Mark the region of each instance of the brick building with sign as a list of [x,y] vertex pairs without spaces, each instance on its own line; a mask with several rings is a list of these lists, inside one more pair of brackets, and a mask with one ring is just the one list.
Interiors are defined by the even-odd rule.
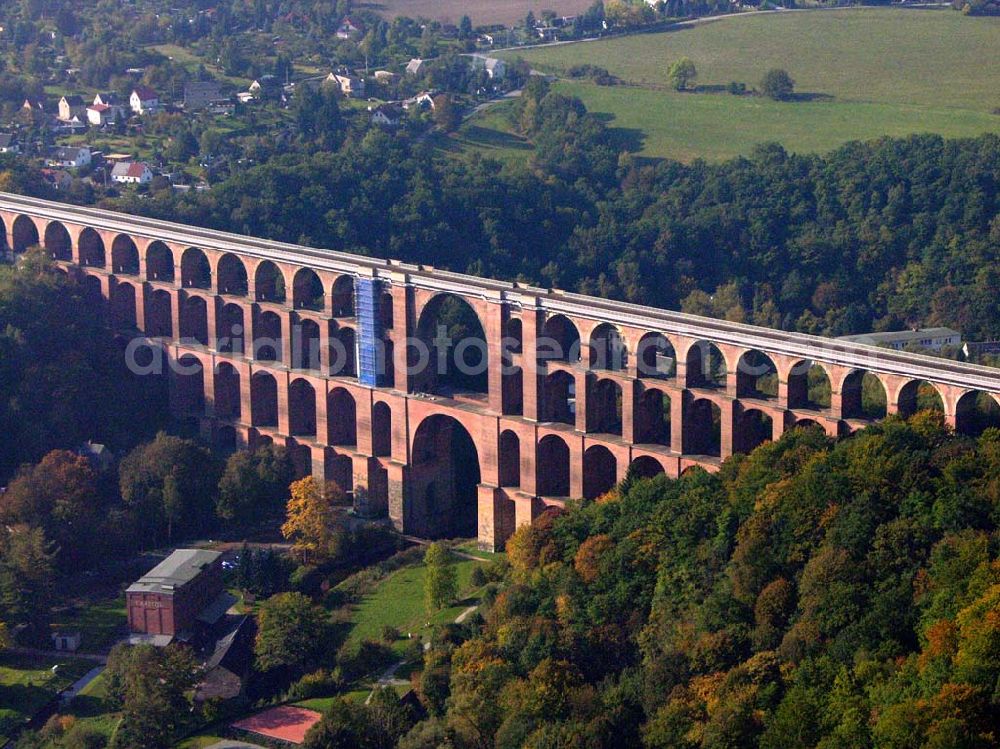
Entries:
[[225,614],[232,602],[232,597],[225,591],[222,576],[221,553],[212,551],[192,549],[178,549],[127,589],[126,596],[129,628],[134,642],[150,641],[156,644],[167,644],[175,639],[188,640],[201,625],[213,625]]

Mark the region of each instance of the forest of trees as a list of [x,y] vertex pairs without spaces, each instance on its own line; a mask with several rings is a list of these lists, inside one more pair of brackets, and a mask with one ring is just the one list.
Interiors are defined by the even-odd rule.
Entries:
[[[775,442],[727,461],[717,476],[695,469],[678,479],[630,480],[600,499],[545,513],[533,526],[520,528],[507,545],[511,579],[470,632],[441,639],[427,655],[418,690],[430,716],[399,741],[400,748],[584,748],[642,746],[648,749],[740,748],[989,747],[1000,745],[997,705],[1000,674],[1000,566],[997,561],[997,524],[1000,519],[1000,431],[990,429],[977,440],[950,435],[935,412],[920,412],[907,423],[895,417],[837,444],[817,430],[794,430]],[[317,741],[309,745],[329,749],[349,744]]]

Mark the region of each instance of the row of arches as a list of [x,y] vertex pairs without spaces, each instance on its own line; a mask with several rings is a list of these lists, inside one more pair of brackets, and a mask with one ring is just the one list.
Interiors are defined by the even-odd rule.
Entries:
[[[326,291],[318,273],[308,268],[300,268],[293,276],[289,293],[284,275],[275,263],[264,259],[254,270],[254,301],[282,304],[290,302],[297,309],[324,311]],[[115,235],[110,248],[110,267],[105,242],[98,231],[85,226],[77,239],[80,266],[102,268],[121,275],[139,275],[141,268],[139,250],[133,238],[126,234]],[[34,221],[23,215],[15,218],[12,227],[13,251],[18,254],[34,246],[41,246],[56,259],[69,262],[73,259],[72,237],[64,225],[56,220],[47,224],[41,237]],[[181,284],[183,288],[212,289],[212,267],[207,255],[197,247],[189,247],[182,253],[180,266]],[[247,297],[250,287],[246,265],[235,254],[227,253],[220,258],[216,269],[219,293]],[[172,250],[163,241],[152,241],[145,250],[146,280],[170,283],[176,282],[175,258]],[[352,277],[344,275],[337,278],[331,286],[331,314],[335,317],[351,317],[355,315],[354,282]]]

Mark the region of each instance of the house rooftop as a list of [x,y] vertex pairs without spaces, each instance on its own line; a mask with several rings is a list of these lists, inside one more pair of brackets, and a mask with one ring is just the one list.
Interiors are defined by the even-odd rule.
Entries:
[[182,587],[193,580],[205,569],[222,556],[220,552],[197,549],[177,549],[155,567],[128,588],[126,592],[173,594],[175,590]]

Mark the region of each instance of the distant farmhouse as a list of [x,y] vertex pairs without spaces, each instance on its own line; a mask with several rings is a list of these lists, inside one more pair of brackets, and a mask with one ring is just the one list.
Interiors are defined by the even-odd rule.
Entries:
[[363,96],[365,92],[365,85],[364,81],[354,76],[348,75],[342,75],[334,73],[330,73],[327,77],[324,82],[337,88],[345,96],[350,97]]
[[371,113],[371,123],[386,127],[396,127],[401,123],[404,113],[401,107],[395,104],[384,104],[369,110]]

